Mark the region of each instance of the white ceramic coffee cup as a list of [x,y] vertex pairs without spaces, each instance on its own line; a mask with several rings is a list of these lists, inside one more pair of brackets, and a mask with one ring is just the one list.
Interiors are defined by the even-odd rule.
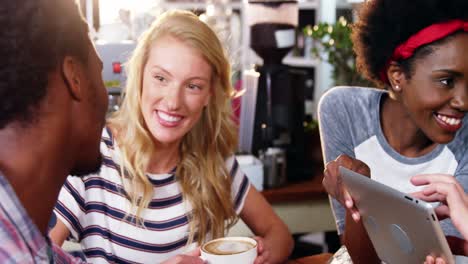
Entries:
[[[245,237],[224,237],[206,242],[201,248],[201,258],[206,261],[207,264],[253,264],[257,256],[257,241],[251,238]],[[252,248],[247,250],[235,253],[225,254],[218,254],[211,252],[207,251],[207,246],[213,243],[217,243],[220,242],[224,242],[228,243],[237,242],[242,242],[247,243],[252,245]]]

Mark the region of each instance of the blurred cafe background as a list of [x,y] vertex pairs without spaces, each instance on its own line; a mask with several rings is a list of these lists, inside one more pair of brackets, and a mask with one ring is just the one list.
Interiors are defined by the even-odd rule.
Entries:
[[[103,77],[109,96],[108,114],[118,109],[122,98],[121,92],[126,80],[124,63],[131,53],[139,36],[162,12],[172,9],[184,9],[194,11],[200,18],[213,27],[224,44],[230,56],[233,70],[232,83],[236,90],[232,101],[239,127],[240,136],[237,157],[243,170],[253,184],[266,198],[294,235],[296,246],[291,259],[323,252],[334,252],[340,247],[327,195],[321,185],[323,165],[316,115],[317,103],[323,93],[332,86],[342,84],[367,85],[356,72],[349,33],[354,14],[361,1],[353,0],[154,0],[79,0],[80,6],[91,28],[91,36],[104,63]],[[229,231],[229,235],[252,235],[250,231],[241,221]],[[65,245],[70,251],[80,247],[71,243]]]

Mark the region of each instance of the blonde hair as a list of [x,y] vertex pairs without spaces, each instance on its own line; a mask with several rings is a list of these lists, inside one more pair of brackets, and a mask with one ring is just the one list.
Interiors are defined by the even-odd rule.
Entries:
[[193,13],[186,11],[170,11],[165,13],[143,34],[126,67],[128,77],[121,109],[109,120],[109,124],[113,130],[117,132],[116,137],[121,151],[122,169],[122,175],[128,175],[128,184],[124,184],[125,190],[129,196],[133,206],[137,207],[136,216],[141,224],[140,216],[143,209],[147,208],[153,196],[153,186],[147,177],[146,172],[155,147],[152,140],[152,136],[146,125],[140,108],[142,89],[143,71],[148,59],[152,43],[166,36],[171,36],[198,50],[212,68],[212,94],[209,102],[197,124],[184,136],[180,148],[181,157],[175,175],[181,186],[184,199],[191,203],[193,210],[189,217],[190,221],[189,244],[197,237],[197,242],[201,244],[205,239],[208,231],[216,238],[223,236],[226,229],[232,226],[238,220],[231,197],[231,178],[225,164],[225,160],[234,153],[237,143],[237,128],[232,119],[232,111],[230,97],[233,91],[230,80],[230,65],[222,45],[214,32]]

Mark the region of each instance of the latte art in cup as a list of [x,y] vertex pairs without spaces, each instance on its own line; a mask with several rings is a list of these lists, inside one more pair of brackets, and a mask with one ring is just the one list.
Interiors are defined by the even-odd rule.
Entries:
[[209,253],[219,255],[229,255],[241,253],[249,250],[255,247],[255,245],[247,241],[233,240],[224,240],[219,241],[213,241],[209,243],[208,243],[204,246],[204,250],[208,252]]
[[251,238],[245,237],[223,237],[225,238],[220,238],[207,242],[201,246],[201,257],[205,262],[207,264],[253,264],[257,256],[257,241]]

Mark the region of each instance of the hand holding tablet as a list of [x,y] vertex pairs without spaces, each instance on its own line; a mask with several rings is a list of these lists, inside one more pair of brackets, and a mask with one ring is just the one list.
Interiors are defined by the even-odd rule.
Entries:
[[363,162],[357,159],[352,158],[346,155],[341,155],[333,161],[327,163],[325,169],[324,173],[324,177],[322,183],[328,193],[350,211],[354,221],[358,222],[360,218],[359,210],[355,206],[353,199],[349,193],[346,186],[343,183],[342,177],[339,170],[340,166],[348,168],[361,174],[370,177],[370,170],[368,166]]
[[387,264],[424,263],[427,256],[439,257],[445,260],[447,264],[454,264],[454,259],[446,239],[431,205],[396,190],[343,167],[339,167],[340,174],[346,189],[353,198],[355,204],[359,211],[366,230],[379,258]]

